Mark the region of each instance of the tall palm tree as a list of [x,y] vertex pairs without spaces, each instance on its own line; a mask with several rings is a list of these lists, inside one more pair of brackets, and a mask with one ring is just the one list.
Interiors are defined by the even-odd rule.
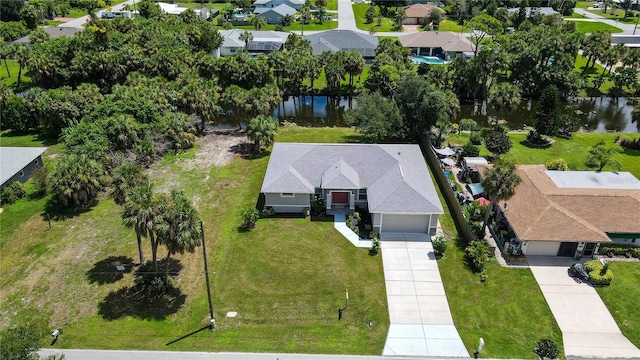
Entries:
[[253,41],[253,37],[252,33],[248,31],[244,31],[244,32],[240,34],[239,39],[245,43],[245,50],[249,49],[248,48],[248,44],[252,41]]
[[251,18],[250,20],[250,24],[254,27],[255,30],[261,30],[263,27],[267,25],[266,19],[264,17],[257,15],[254,14]]
[[142,172],[142,168],[135,163],[125,162],[114,170],[110,181],[111,189],[111,196],[117,204],[122,205],[126,203],[126,196],[129,191],[136,186],[149,181],[147,176]]
[[11,51],[10,47],[6,45],[3,37],[0,37],[0,58],[3,60],[8,77],[12,77],[7,63],[7,59],[11,56]]
[[505,113],[513,111],[521,103],[521,96],[519,87],[515,84],[507,82],[501,82],[491,87],[489,93],[489,97],[491,101],[491,104],[501,116]]
[[[481,183],[487,196],[492,203],[492,206],[495,206],[504,200],[508,200],[515,194],[515,190],[521,181],[520,177],[516,172],[516,167],[513,162],[501,159],[491,168],[486,170],[482,178]],[[483,230],[487,225],[492,211],[487,211],[483,225]]]
[[16,89],[20,89],[22,80],[21,78],[22,72],[24,68],[29,60],[31,56],[31,49],[25,45],[21,45],[15,44],[17,45],[13,45],[13,53],[19,65],[19,69],[18,78],[16,84]]
[[254,142],[254,151],[259,153],[262,146],[267,147],[273,144],[277,127],[277,122],[273,118],[263,115],[258,115],[257,117],[253,118],[247,126],[246,133],[248,138]]
[[355,51],[350,51],[346,53],[344,66],[345,70],[349,75],[349,85],[353,90],[353,81],[355,76],[359,76],[362,72],[364,67],[364,60],[361,54]]
[[196,247],[201,246],[201,236],[200,219],[196,210],[182,191],[172,190],[168,196],[164,194],[160,196],[159,200],[164,213],[162,222],[158,224],[158,241],[166,246],[167,250],[167,255],[165,259],[165,278],[168,279],[169,269],[169,260],[172,255],[188,252],[193,253]]
[[327,16],[326,8],[324,7],[319,7],[319,8],[315,13],[315,17],[317,20],[319,24],[323,24],[325,19]]
[[140,265],[144,262],[141,237],[149,237],[151,243],[152,253],[152,259],[154,270],[157,273],[157,252],[158,244],[156,237],[157,225],[161,219],[161,214],[159,210],[156,198],[153,192],[153,188],[150,182],[146,182],[131,189],[127,195],[128,200],[121,214],[124,224],[128,227],[134,228],[137,237]]

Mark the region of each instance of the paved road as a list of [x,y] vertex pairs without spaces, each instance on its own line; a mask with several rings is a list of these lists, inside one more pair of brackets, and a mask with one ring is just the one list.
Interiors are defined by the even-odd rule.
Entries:
[[[59,25],[59,27],[69,27],[82,28],[86,23],[89,18],[88,14],[84,16],[80,17],[65,23]],[[112,7],[112,10],[120,10],[125,6],[134,4],[135,0],[128,0]],[[97,14],[101,13],[104,9],[103,9],[96,12]]]
[[[72,350],[42,349],[39,354],[42,356],[59,353],[65,353],[65,360],[128,360],[132,359],[141,360],[244,360],[389,360],[389,357],[375,356],[324,355],[296,354],[254,353],[228,353],[182,352],[156,351],[97,350],[82,350],[74,349]],[[394,357],[393,360],[415,360],[421,358],[413,357]],[[451,358],[445,358],[429,357],[428,360],[446,360]]]
[[576,283],[567,273],[568,266],[576,260],[554,257],[537,257],[531,256],[527,260],[533,273],[554,316],[563,334],[564,352],[567,357],[624,358],[640,359],[640,352],[621,332],[618,326],[594,288],[588,285]]
[[619,22],[615,20],[609,19],[599,15],[590,12],[584,9],[579,8],[575,8],[574,11],[578,14],[586,16],[588,18],[619,28],[623,30],[623,32],[619,34],[628,35],[632,35],[634,31],[635,24],[627,24]]
[[431,242],[425,233],[425,239],[406,239],[407,241],[391,241],[383,232],[382,247],[383,265],[390,319],[390,327],[383,352],[384,356],[429,356],[470,357],[454,325]]

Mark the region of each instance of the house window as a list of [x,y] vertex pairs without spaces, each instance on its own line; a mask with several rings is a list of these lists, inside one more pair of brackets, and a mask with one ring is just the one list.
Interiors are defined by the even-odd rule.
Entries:
[[358,199],[361,200],[367,200],[367,190],[365,189],[359,189],[358,194]]
[[22,169],[20,172],[20,176],[23,177],[24,176],[24,172]]
[[39,160],[36,158],[34,161],[35,165],[38,165],[39,164]]
[[295,197],[295,194],[293,193],[281,193],[281,197],[288,197],[290,198]]

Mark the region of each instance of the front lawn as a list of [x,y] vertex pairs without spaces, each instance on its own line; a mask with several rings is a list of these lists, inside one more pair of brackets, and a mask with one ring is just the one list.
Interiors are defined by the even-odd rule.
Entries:
[[637,320],[640,316],[640,303],[636,300],[640,298],[640,264],[636,262],[631,263],[611,261],[608,263],[614,274],[614,279],[609,286],[595,288],[623,333],[636,347],[640,347],[640,322]]
[[562,334],[553,316],[533,275],[529,269],[515,269],[501,267],[493,258],[486,267],[487,281],[481,284],[479,275],[472,272],[464,262],[463,246],[456,242],[457,233],[451,216],[441,195],[439,196],[446,212],[439,219],[448,240],[446,255],[438,264],[455,325],[469,353],[473,354],[477,347],[480,336],[486,341],[481,357],[498,358],[536,358],[533,352],[537,341],[542,338],[551,338],[562,350]]
[[[527,135],[523,133],[509,133],[513,146],[505,157],[513,160],[518,164],[543,164],[547,161],[558,158],[563,158],[567,163],[571,170],[590,170],[584,164],[589,148],[600,141],[604,141],[605,144],[612,145],[615,138],[619,135],[623,138],[628,138],[632,139],[637,138],[637,134],[595,133],[574,133],[573,139],[554,138],[555,142],[553,145],[545,149],[528,147],[524,141]],[[640,178],[640,151],[625,149],[624,153],[617,154],[616,157],[622,164],[622,171],[626,171],[632,173],[635,177]],[[467,144],[469,133],[463,133],[459,135],[454,135],[447,137],[446,141],[452,144]],[[481,149],[480,156],[486,156],[491,155],[482,144]],[[610,172],[615,169],[608,166],[603,169]]]
[[464,27],[454,20],[444,20],[446,21],[441,22],[438,29],[440,31],[448,31],[452,32],[463,33],[466,29],[466,31],[470,31],[469,27]]
[[[169,345],[165,345],[206,325],[208,311],[200,247],[195,254],[175,255],[178,274],[176,281],[179,291],[171,296],[170,302],[159,303],[136,297],[126,290],[133,286],[134,274],[129,267],[120,277],[114,270],[114,261],[130,264],[138,257],[134,230],[125,227],[119,217],[121,208],[106,197],[101,197],[97,205],[71,214],[59,214],[53,207],[51,231],[44,216],[46,200],[25,204],[26,198],[17,203],[37,209],[12,211],[8,208],[0,215],[3,227],[0,263],[0,289],[0,312],[11,315],[4,318],[3,325],[39,322],[52,328],[63,327],[63,334],[55,346],[63,348],[144,349],[165,350],[361,354],[380,354],[386,338],[389,322],[381,257],[369,257],[366,249],[356,249],[334,229],[332,222],[312,222],[303,218],[260,219],[256,228],[247,232],[239,231],[240,212],[255,205],[269,156],[237,157],[228,165],[219,167],[192,163],[198,159],[195,149],[154,164],[149,172],[157,190],[181,189],[193,200],[204,222],[214,307],[217,317],[217,330],[199,332]],[[280,129],[276,140],[336,142],[357,139],[357,134],[351,129],[316,128],[310,129],[288,126]],[[349,289],[349,306],[342,321],[338,321],[338,307],[344,306],[344,289]],[[144,239],[145,257],[150,258],[148,240]],[[10,232],[3,232],[9,218],[14,229]],[[230,311],[239,312],[236,318],[224,317]],[[159,259],[166,255],[163,247],[159,252]]]
[[624,30],[601,22],[587,21],[573,20],[576,24],[576,28],[579,33],[593,33],[597,31],[604,31],[612,33],[620,33]]
[[[583,89],[581,96],[605,96],[614,85],[614,84],[610,77],[605,70],[600,64],[596,63],[592,67],[586,68],[587,58],[579,54],[574,65],[575,69],[579,70],[586,75],[587,84],[585,89]],[[599,88],[595,89],[592,82],[598,77],[602,76],[603,72],[605,73],[605,80]]]
[[609,7],[606,14],[602,11],[605,9],[586,10],[592,13],[609,19],[616,20],[623,23],[630,24],[635,24],[636,20],[635,15],[633,17],[634,11],[629,11],[628,16],[625,20],[624,15],[624,9],[612,9]]
[[[6,60],[6,67],[3,59],[0,63],[0,80],[7,85],[14,87],[17,81],[20,67],[16,60]],[[22,69],[21,86],[22,90],[30,86],[31,80],[27,73],[27,69],[26,67]],[[13,90],[17,91],[20,89],[15,89]],[[9,70],[7,73],[7,66]]]
[[[356,25],[359,29],[369,31],[373,28],[375,28],[375,32],[391,32],[394,25],[394,20],[386,17],[382,17],[380,25],[378,23],[378,19],[374,18],[373,22],[367,24],[365,16],[367,9],[371,6],[368,4],[354,4],[352,5],[356,22]],[[376,5],[376,14],[380,14],[380,9]]]

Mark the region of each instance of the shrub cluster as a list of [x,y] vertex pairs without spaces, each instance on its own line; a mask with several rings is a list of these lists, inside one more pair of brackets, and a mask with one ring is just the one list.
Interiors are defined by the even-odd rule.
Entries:
[[346,222],[347,226],[355,233],[360,236],[359,231],[359,223],[361,219],[360,215],[357,211],[355,212],[347,215]]
[[585,271],[587,271],[589,275],[589,281],[594,285],[609,285],[613,279],[613,272],[609,269],[608,264],[603,264],[598,260],[591,260],[593,261],[586,262],[584,266]]
[[438,235],[433,241],[432,239],[432,244],[435,254],[440,256],[444,255],[445,252],[447,248],[447,244],[446,239],[443,235]]
[[545,163],[545,167],[549,170],[553,170],[566,171],[570,170],[565,160],[561,158],[557,158],[557,159],[550,160],[546,162]]
[[482,137],[481,133],[474,131],[472,133],[471,131],[469,138],[469,142],[474,145],[481,145],[482,141]]
[[465,252],[470,265],[475,271],[480,272],[484,270],[484,266],[489,260],[489,249],[487,245],[483,242],[479,241],[473,241],[465,248]]
[[622,146],[624,148],[632,149],[636,150],[640,150],[640,138],[636,139],[638,140],[624,139],[620,141],[620,146]]
[[26,196],[26,188],[24,184],[18,181],[15,181],[9,185],[4,188],[0,194],[0,204],[10,204],[14,203],[25,196]]
[[602,255],[607,255],[611,253],[615,255],[626,255],[629,251],[634,258],[640,258],[640,247],[633,245],[621,245],[613,244],[611,245],[601,246],[598,252]]

